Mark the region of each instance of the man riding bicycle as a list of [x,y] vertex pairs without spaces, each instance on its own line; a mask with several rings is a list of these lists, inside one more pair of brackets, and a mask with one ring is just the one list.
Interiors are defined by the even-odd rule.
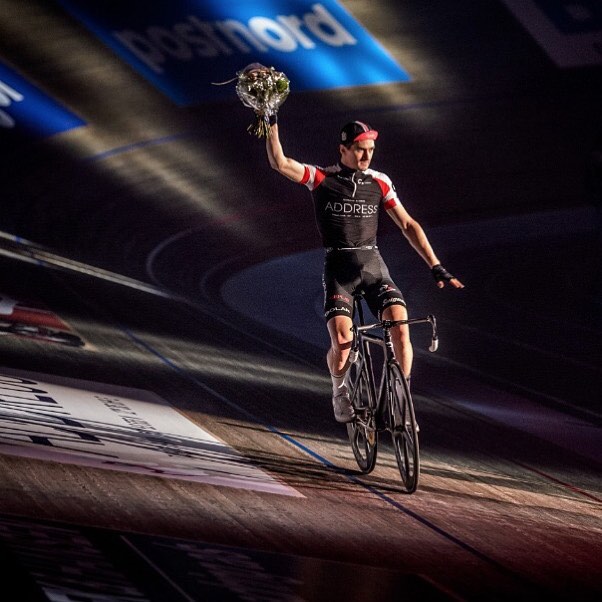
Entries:
[[[347,389],[345,378],[349,367],[349,355],[352,339],[353,295],[361,292],[373,314],[380,320],[406,320],[408,316],[403,295],[393,281],[377,247],[377,235],[379,212],[382,207],[400,229],[412,247],[429,266],[438,286],[442,288],[447,283],[456,288],[464,288],[463,284],[443,268],[419,223],[411,217],[401,203],[390,178],[385,174],[370,168],[378,133],[367,124],[359,121],[348,122],[340,131],[339,149],[340,157],[338,164],[326,168],[301,163],[285,155],[279,138],[278,124],[274,120],[265,144],[270,167],[294,182],[304,184],[312,193],[317,224],[326,251],[323,278],[325,296],[324,313],[331,342],[326,358],[333,385],[333,408],[336,421],[344,423],[353,421],[354,413]],[[391,331],[395,355],[405,376],[409,382],[413,359],[413,353],[408,325],[397,325]]]

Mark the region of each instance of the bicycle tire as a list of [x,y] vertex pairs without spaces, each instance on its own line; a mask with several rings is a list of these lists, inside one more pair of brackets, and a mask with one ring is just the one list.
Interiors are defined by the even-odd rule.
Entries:
[[378,435],[375,422],[375,396],[370,386],[370,382],[367,371],[367,366],[361,355],[353,365],[349,368],[350,372],[349,385],[350,398],[354,407],[355,415],[353,422],[347,423],[347,431],[353,453],[359,468],[365,474],[369,473],[375,468],[378,444]]
[[398,364],[394,362],[388,366],[390,388],[389,395],[391,424],[390,428],[397,464],[404,487],[408,493],[413,493],[417,490],[420,474],[420,461],[418,429],[412,398],[407,382]]

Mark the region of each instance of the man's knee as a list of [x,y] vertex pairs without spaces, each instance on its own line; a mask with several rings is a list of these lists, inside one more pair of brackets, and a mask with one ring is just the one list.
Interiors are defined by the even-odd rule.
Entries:
[[351,347],[353,336],[351,328],[352,324],[351,320],[337,317],[328,322],[328,328],[331,340],[331,345],[334,350],[338,352],[349,349]]
[[399,325],[391,328],[391,335],[394,343],[398,343],[403,347],[411,347],[411,343],[410,332],[409,326],[405,325]]
[[[383,310],[383,319],[390,320],[407,320],[408,316],[406,307],[401,305],[392,305]],[[397,341],[404,345],[411,345],[410,336],[410,330],[408,325],[397,325],[390,330],[394,341]]]
[[333,346],[340,351],[350,348],[352,343],[352,334],[347,332],[343,330],[337,330],[335,339],[333,341]]

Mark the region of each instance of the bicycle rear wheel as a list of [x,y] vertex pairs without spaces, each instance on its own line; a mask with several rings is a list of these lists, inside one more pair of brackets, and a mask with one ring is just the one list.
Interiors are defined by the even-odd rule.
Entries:
[[389,393],[391,417],[391,433],[397,462],[403,485],[408,493],[412,493],[417,490],[420,472],[420,464],[418,430],[413,403],[407,382],[400,369],[399,364],[391,363],[389,367],[390,389]]
[[355,412],[354,420],[347,424],[347,432],[356,461],[362,473],[370,473],[374,468],[376,462],[378,438],[375,421],[375,408],[374,393],[371,388],[365,361],[360,357],[350,368],[349,388],[350,396]]

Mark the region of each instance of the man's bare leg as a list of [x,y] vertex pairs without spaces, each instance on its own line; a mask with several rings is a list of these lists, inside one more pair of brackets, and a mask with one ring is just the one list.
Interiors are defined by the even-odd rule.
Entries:
[[333,405],[337,422],[349,422],[353,417],[353,410],[348,395],[345,379],[348,368],[349,353],[353,339],[352,332],[352,320],[345,316],[335,316],[328,321],[327,325],[331,340],[331,346],[328,351],[326,358],[333,385]]
[[[392,339],[395,356],[401,368],[404,375],[409,379],[411,375],[413,360],[413,349],[410,338],[409,325],[400,325],[391,329]],[[404,320],[408,319],[408,313],[406,307],[399,305],[393,305],[386,308],[382,314],[384,320]]]

